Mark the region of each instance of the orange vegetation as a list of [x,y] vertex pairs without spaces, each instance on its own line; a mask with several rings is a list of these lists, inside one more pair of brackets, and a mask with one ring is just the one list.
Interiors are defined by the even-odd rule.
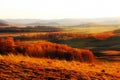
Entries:
[[4,54],[9,52],[13,52],[15,50],[14,47],[15,46],[13,38],[9,37],[5,40],[1,39],[0,40],[0,53],[4,53]]
[[115,34],[111,32],[106,32],[104,33],[97,33],[92,35],[93,37],[99,40],[104,40],[109,38],[113,36],[115,36]]
[[120,80],[120,67],[119,69],[120,62],[108,62],[90,63],[83,63],[76,61],[72,61],[60,60],[54,59],[38,58],[28,57],[30,56],[16,55],[11,54],[7,55],[0,55],[0,80]]
[[1,51],[0,53],[10,53],[12,52],[17,54],[22,53],[20,54],[27,55],[33,57],[43,57],[55,59],[57,58],[58,59],[64,59],[69,61],[71,60],[75,60],[83,62],[93,62],[94,60],[94,56],[92,52],[88,50],[82,49],[73,48],[66,45],[58,44],[45,41],[40,41],[32,43],[28,42],[20,42],[18,39],[15,43],[14,40],[12,38],[8,37],[6,40],[2,40],[1,38],[0,45],[0,51]]
[[15,33],[17,34],[9,33],[11,34],[5,33],[0,35],[0,37],[4,37],[11,36],[17,38],[15,39],[28,40],[43,40],[54,41],[52,42],[59,40],[57,41],[62,40],[67,40],[74,39],[78,40],[86,38],[91,38],[91,37],[95,38],[99,40],[104,40],[109,38],[113,36],[118,36],[120,35],[113,33],[115,32],[110,31],[109,32],[95,33],[92,34],[88,33],[73,32],[38,32],[40,33],[36,32],[30,33],[31,32],[27,33],[23,32],[24,33]]
[[105,50],[100,52],[103,53],[105,55],[119,55],[120,53],[120,51],[112,50]]

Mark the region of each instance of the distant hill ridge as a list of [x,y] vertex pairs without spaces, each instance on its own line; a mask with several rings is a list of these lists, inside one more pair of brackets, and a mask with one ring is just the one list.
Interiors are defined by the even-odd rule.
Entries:
[[0,26],[9,26],[9,25],[6,21],[2,20],[0,20]]
[[49,20],[45,19],[47,20],[37,19],[6,19],[4,20],[11,23],[22,24],[29,25],[33,25],[37,24],[38,26],[38,24],[47,25],[64,25],[62,26],[67,25],[65,26],[75,25],[86,24],[90,23],[103,24],[119,24],[120,22],[120,18],[118,17],[116,18],[103,18],[89,19],[75,19],[73,18],[74,19],[70,18],[66,19],[68,18],[62,19],[51,19]]

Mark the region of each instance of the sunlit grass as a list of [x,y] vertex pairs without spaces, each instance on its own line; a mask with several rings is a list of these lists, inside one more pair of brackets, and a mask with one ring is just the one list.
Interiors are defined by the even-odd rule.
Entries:
[[96,72],[101,72],[103,70],[107,73],[114,75],[119,76],[120,69],[119,64],[120,66],[120,62],[106,62],[108,61],[104,62],[102,62],[98,61],[100,62],[91,63],[87,64],[89,63],[83,63],[75,61],[58,60],[56,59],[40,58],[35,58],[27,56],[20,55],[16,55],[10,54],[8,55],[0,55],[0,60],[3,60],[17,64],[18,64],[22,61],[29,63],[32,63],[37,64],[44,67],[48,67],[57,68],[71,70],[78,71],[87,72],[91,71]]

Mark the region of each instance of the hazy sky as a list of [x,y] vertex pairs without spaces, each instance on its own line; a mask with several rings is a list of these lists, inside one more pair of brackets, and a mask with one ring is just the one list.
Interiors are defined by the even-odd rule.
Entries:
[[20,18],[37,19],[53,19],[70,18],[95,18],[112,17],[120,17],[120,0],[0,0],[0,19],[13,18]]

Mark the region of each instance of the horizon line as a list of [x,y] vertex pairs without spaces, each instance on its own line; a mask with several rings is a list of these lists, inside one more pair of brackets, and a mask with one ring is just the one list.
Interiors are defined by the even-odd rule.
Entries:
[[120,16],[118,17],[103,17],[91,18],[59,18],[47,19],[34,18],[0,18],[0,19],[5,20],[14,19],[12,20],[18,19],[22,19],[20,20],[24,19],[22,20],[28,19],[32,19],[30,20],[34,19],[38,20],[36,19],[41,20],[56,20],[69,19],[100,19],[113,18],[120,18]]

